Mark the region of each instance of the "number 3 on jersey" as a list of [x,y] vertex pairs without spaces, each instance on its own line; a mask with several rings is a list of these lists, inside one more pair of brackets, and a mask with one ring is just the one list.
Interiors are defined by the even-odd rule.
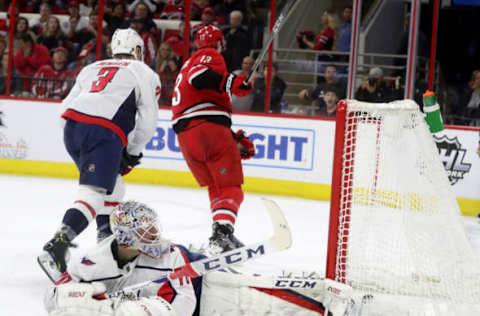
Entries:
[[99,92],[103,90],[104,90],[108,83],[112,80],[116,73],[119,69],[118,67],[103,67],[105,68],[101,68],[97,75],[98,79],[97,80],[92,82],[92,86],[89,92]]
[[183,77],[181,73],[177,76],[177,77],[172,97],[172,106],[175,106],[179,104],[181,99],[180,90],[179,91],[179,86],[181,82]]

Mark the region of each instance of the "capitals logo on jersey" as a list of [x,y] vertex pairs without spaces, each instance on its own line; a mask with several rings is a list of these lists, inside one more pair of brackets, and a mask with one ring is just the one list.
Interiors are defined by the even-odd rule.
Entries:
[[461,147],[462,146],[457,137],[449,138],[445,135],[439,137],[434,136],[434,137],[439,154],[446,171],[451,185],[455,185],[458,181],[458,180],[463,179],[465,174],[469,172],[471,168],[471,163],[464,163],[465,153],[466,155],[466,149]]
[[83,257],[81,261],[81,263],[88,266],[95,265],[95,262],[92,261],[86,257]]

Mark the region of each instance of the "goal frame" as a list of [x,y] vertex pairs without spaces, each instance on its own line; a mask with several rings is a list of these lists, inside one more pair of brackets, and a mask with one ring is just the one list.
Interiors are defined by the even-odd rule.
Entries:
[[[336,268],[338,256],[338,240],[340,231],[339,227],[340,209],[341,201],[340,201],[342,186],[343,151],[344,147],[347,106],[347,101],[342,100],[337,103],[336,116],[335,136],[332,173],[331,190],[330,213],[327,250],[326,273],[325,275],[327,279],[336,280]],[[346,252],[346,249],[341,250]]]

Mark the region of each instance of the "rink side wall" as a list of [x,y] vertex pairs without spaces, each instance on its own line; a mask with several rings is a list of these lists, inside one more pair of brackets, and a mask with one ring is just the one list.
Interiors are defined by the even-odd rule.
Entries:
[[[255,115],[235,114],[233,129],[244,129],[256,145],[256,154],[254,158],[244,161],[245,182],[244,186],[245,192],[290,196],[329,201],[332,164],[335,121],[327,120],[267,115]],[[69,178],[78,178],[78,172],[63,146],[61,122],[59,118],[60,103],[29,100],[16,100],[0,98],[0,173],[9,174]],[[480,160],[476,154],[478,139],[478,129],[461,129],[453,127],[445,130],[441,135],[437,135],[435,140],[461,209],[465,215],[476,215],[480,210]],[[198,187],[182,157],[175,134],[170,125],[170,110],[161,108],[157,124],[157,133],[146,146],[141,165],[125,177],[126,182],[191,187]]]

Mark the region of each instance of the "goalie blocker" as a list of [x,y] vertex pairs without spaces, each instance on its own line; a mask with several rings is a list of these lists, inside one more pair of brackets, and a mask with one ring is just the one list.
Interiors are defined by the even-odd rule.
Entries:
[[101,300],[94,298],[105,293],[106,289],[104,284],[100,283],[68,283],[57,286],[54,297],[56,308],[49,313],[49,316],[127,316],[131,315],[140,316],[177,316],[177,314],[171,305],[162,298],[157,296],[149,297],[143,297],[136,299],[103,299]]

